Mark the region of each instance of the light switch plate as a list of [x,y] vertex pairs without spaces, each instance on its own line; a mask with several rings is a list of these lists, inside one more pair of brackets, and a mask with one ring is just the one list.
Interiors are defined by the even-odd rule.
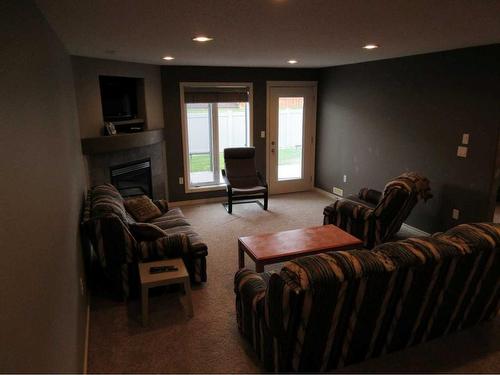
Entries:
[[179,184],[182,185],[184,184],[184,180],[183,177],[179,177]]
[[260,136],[261,138],[265,138],[265,131],[261,131],[260,134]]
[[458,146],[457,151],[457,156],[460,157],[465,158],[467,157],[467,153],[468,149],[466,146]]
[[452,217],[454,220],[458,220],[459,219],[460,211],[457,209],[453,209],[452,212]]
[[343,175],[343,182],[346,183],[347,183],[347,175]]
[[467,145],[469,144],[469,135],[468,133],[464,133],[462,136],[462,144]]

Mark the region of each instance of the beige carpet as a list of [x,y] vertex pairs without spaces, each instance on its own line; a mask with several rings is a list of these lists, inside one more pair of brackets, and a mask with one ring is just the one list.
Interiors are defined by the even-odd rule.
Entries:
[[[237,205],[233,208],[233,215],[228,215],[220,203],[185,207],[181,208],[210,247],[207,260],[209,281],[192,291],[195,316],[190,319],[186,318],[178,293],[165,293],[152,297],[150,303],[150,325],[145,328],[140,325],[140,311],[138,301],[132,301],[128,305],[107,300],[101,297],[93,297],[91,307],[89,357],[88,372],[182,372],[224,373],[259,372],[263,370],[251,349],[239,335],[236,324],[234,304],[233,277],[237,269],[237,237],[246,235],[312,226],[321,224],[323,207],[331,201],[318,193],[311,192],[276,196],[270,198],[270,209],[267,213],[255,204]],[[413,371],[500,372],[500,324],[490,323],[485,325],[401,352],[342,369],[342,371]],[[253,267],[251,260],[246,259],[247,266]]]

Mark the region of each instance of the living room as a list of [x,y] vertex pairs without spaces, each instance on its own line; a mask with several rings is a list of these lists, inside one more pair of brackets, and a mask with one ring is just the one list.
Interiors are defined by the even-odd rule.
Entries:
[[[314,329],[333,330],[340,293],[323,310],[331,312],[328,323],[310,327],[301,339],[275,335],[279,354],[271,349],[259,313],[282,268],[283,281],[299,265],[307,270],[306,259],[325,260],[324,249],[318,255],[275,257],[272,263],[252,253],[250,238],[287,231],[331,226],[356,237],[350,247],[375,254],[393,254],[392,241],[416,236],[427,241],[445,241],[435,233],[452,230],[462,224],[494,222],[499,179],[500,3],[459,1],[366,4],[335,1],[266,0],[255,3],[218,0],[208,2],[117,2],[34,1],[7,1],[1,5],[2,29],[2,213],[2,299],[0,366],[1,372],[120,372],[205,373],[289,371],[408,372],[500,372],[498,317],[498,242],[473,261],[460,298],[465,315],[477,315],[481,324],[458,323],[436,328],[442,316],[419,319],[430,327],[421,339],[399,345],[406,329],[402,323],[391,328],[391,345],[366,344],[354,333],[352,346],[333,331],[324,339]],[[184,285],[185,297],[176,286],[157,287],[146,301],[147,323],[137,261],[129,277],[130,295],[116,296],[115,285],[98,271],[109,248],[129,249],[114,236],[101,250],[93,224],[89,233],[82,224],[88,199],[93,214],[111,183],[120,192],[114,196],[130,215],[127,196],[135,196],[123,175],[138,177],[144,192],[159,214],[146,221],[168,237],[167,248],[130,244],[131,251],[147,252],[197,249],[195,257],[176,266],[186,269],[191,282]],[[392,181],[404,186],[414,171],[419,177],[413,201],[398,213],[399,224],[386,226],[398,234],[380,238],[385,222],[364,232],[340,214],[355,206],[344,199],[367,187],[383,193],[376,203],[389,196]],[[251,150],[251,162],[268,205],[238,204],[238,187],[230,175],[245,169],[225,151],[236,147]],[[429,271],[373,281],[382,290],[410,288]],[[353,306],[344,326],[375,335],[376,323]],[[324,343],[322,359],[313,359],[311,337]],[[125,229],[133,244],[142,221],[136,220]],[[395,322],[412,320],[401,297],[402,320],[394,311]],[[384,300],[366,283],[365,299]],[[434,282],[455,284],[448,270]],[[344,247],[332,259],[337,262],[351,253]],[[247,311],[246,298],[253,296],[257,309]],[[247,328],[249,315],[263,331]],[[356,205],[356,216],[373,211]],[[268,250],[275,250],[272,237],[264,239]],[[293,357],[287,344],[306,354]],[[289,132],[281,134],[283,118],[289,123]],[[434,297],[448,302],[447,289]],[[237,284],[246,278],[254,281],[252,285]],[[287,239],[296,248],[301,240]],[[458,306],[450,321],[462,313]],[[231,184],[235,201],[228,199]],[[387,264],[387,275],[397,274]],[[285,312],[272,310],[276,318]]]

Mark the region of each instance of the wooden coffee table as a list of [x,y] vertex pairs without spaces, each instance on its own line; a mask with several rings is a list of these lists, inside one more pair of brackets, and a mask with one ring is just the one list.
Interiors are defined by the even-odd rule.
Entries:
[[321,253],[326,251],[347,250],[362,247],[362,241],[332,224],[319,226],[252,236],[242,237],[238,238],[238,252],[239,268],[244,268],[244,253],[247,253],[251,259],[256,263],[256,272],[263,272],[265,265],[286,261],[297,257]]

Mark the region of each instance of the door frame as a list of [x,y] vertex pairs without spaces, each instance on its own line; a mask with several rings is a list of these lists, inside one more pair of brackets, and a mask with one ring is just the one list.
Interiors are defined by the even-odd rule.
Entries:
[[311,151],[313,155],[309,158],[310,160],[311,180],[309,184],[310,191],[314,188],[315,174],[316,146],[317,113],[317,81],[267,81],[266,84],[266,180],[269,186],[270,184],[270,136],[269,138],[270,130],[270,89],[275,87],[279,88],[296,87],[300,88],[304,87],[313,88],[313,112],[311,129],[312,139]]

